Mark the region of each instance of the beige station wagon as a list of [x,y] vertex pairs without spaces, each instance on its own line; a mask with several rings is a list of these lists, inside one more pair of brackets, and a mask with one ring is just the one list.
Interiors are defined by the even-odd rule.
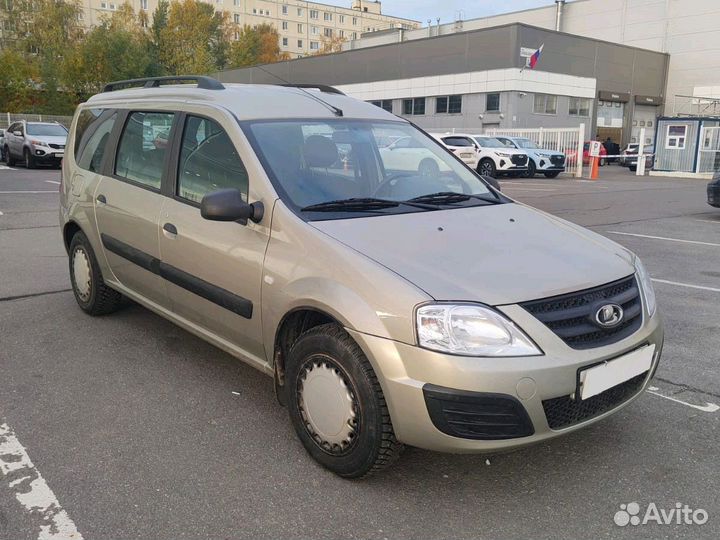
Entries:
[[[479,176],[433,138],[401,118],[325,86],[225,85],[208,77],[172,77],[112,83],[76,110],[62,169],[60,217],[75,299],[91,315],[109,314],[129,298],[273,377],[278,398],[287,408],[295,430],[311,457],[343,477],[360,477],[391,464],[405,444],[445,452],[495,452],[539,442],[584,427],[617,411],[642,393],[657,368],[663,342],[663,331],[650,278],[637,256],[606,238],[503,196],[494,179]],[[423,160],[393,159],[387,142],[401,140],[422,151]]]

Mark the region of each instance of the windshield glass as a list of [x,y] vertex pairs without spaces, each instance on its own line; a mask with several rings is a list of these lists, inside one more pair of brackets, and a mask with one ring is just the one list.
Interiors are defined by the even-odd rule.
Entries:
[[[268,172],[274,180],[283,198],[298,210],[329,202],[365,199],[405,202],[420,197],[439,194],[464,194],[467,204],[483,204],[482,195],[494,203],[500,201],[479,178],[440,144],[409,124],[394,122],[377,122],[338,119],[334,120],[255,121],[243,124]],[[395,203],[393,211],[414,211],[433,209]]]
[[58,124],[37,124],[29,123],[27,126],[27,131],[28,135],[39,136],[50,136],[67,137],[67,130],[62,126]]
[[508,146],[496,138],[490,137],[479,136],[474,138],[480,146],[490,148],[507,148]]
[[516,139],[517,142],[520,147],[526,149],[538,149],[540,148],[537,144],[532,141],[528,139]]

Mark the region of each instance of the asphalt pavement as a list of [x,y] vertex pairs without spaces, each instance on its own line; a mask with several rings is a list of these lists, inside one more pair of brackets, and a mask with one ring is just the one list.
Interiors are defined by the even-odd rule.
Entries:
[[[47,538],[64,526],[86,539],[361,538],[720,538],[720,477],[717,458],[720,413],[720,347],[720,211],[705,204],[705,181],[638,177],[616,166],[604,167],[597,182],[545,178],[502,180],[503,190],[513,198],[595,230],[639,253],[656,282],[657,299],[666,322],[666,348],[652,391],[607,420],[570,435],[517,452],[491,456],[438,454],[408,447],[400,462],[382,474],[363,481],[345,481],[324,470],[308,457],[292,430],[286,411],[277,404],[269,378],[135,304],[111,316],[92,318],[79,311],[72,294],[57,219],[59,171],[29,171],[0,167],[0,538],[11,540]],[[631,502],[638,502],[641,518],[651,503],[668,513],[678,503],[707,512],[706,524],[616,525]],[[22,450],[33,466],[12,470],[16,454],[2,453],[2,441]],[[24,498],[30,482],[42,482],[49,505]],[[50,512],[58,518],[55,525],[42,529]]]

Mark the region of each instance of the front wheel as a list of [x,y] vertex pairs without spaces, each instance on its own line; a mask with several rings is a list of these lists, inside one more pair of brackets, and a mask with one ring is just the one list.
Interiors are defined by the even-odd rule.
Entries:
[[555,178],[560,175],[560,171],[552,171],[550,172],[545,172],[544,175],[547,178]]
[[33,169],[36,167],[35,162],[29,150],[26,148],[23,152],[23,156],[25,163],[26,168],[29,169]]
[[359,478],[383,469],[395,461],[404,447],[396,440],[385,398],[373,368],[356,342],[340,327],[334,324],[327,324],[310,329],[301,335],[290,350],[286,372],[286,399],[292,423],[307,452],[324,467],[344,478]]
[[489,176],[495,178],[497,173],[497,169],[493,160],[488,158],[484,158],[480,163],[477,170],[481,176]]
[[528,163],[528,169],[526,173],[526,177],[530,178],[534,177],[537,171],[536,166],[533,160],[529,158]]

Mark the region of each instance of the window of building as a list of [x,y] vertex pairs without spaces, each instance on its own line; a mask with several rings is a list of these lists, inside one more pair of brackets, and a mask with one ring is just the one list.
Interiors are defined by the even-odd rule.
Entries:
[[240,15],[238,14],[234,14],[233,17],[234,23],[239,24],[240,22]]
[[288,7],[287,5],[283,5],[281,9],[282,9],[282,14],[284,15],[288,15]]
[[304,29],[303,24],[298,24],[297,27],[298,33],[303,33]]
[[391,100],[374,100],[376,101],[371,101],[370,103],[387,111],[391,113],[393,112],[393,101]]
[[590,117],[591,103],[591,99],[584,98],[570,97],[569,100],[569,109],[568,114],[571,116]]
[[298,17],[303,16],[303,9],[301,8],[297,8],[297,15],[300,16]]
[[288,30],[289,26],[289,23],[287,21],[283,21],[282,24],[282,30]]
[[353,35],[353,40],[357,40],[358,38],[358,34],[357,32],[353,32],[352,37]]
[[462,95],[453,95],[451,96],[436,97],[436,113],[443,114],[458,114],[462,112]]
[[257,8],[253,8],[253,14],[257,14]]
[[317,35],[319,31],[318,27],[314,26],[312,26],[311,29],[311,34],[316,35]]
[[79,114],[76,127],[74,152],[77,165],[82,169],[92,172],[99,172],[112,129],[117,118],[117,112],[99,109],[85,109]]
[[147,10],[148,8],[148,1],[146,0],[140,0],[140,8],[144,10]]
[[687,125],[668,125],[665,149],[677,149],[681,150],[686,148]]
[[319,50],[319,42],[315,41],[311,41],[310,44],[310,49],[313,50]]
[[333,18],[332,13],[324,12],[324,20],[327,21],[332,21]]
[[324,28],[324,36],[330,38],[331,38],[333,34],[333,30],[330,28]]
[[303,45],[303,40],[298,40],[297,43],[298,48],[303,48],[304,44]]
[[553,115],[557,114],[557,96],[544,94],[535,94],[534,99],[533,112],[536,114],[546,114]]
[[236,188],[240,191],[244,200],[248,198],[248,174],[235,148],[227,134],[216,122],[203,118],[188,116],[185,122],[179,164],[176,193],[179,197],[198,204],[206,194],[222,189]]
[[240,0],[233,0],[233,5],[235,6],[239,6],[240,4]]
[[501,110],[500,103],[500,93],[487,93],[486,96],[486,112],[498,112]]
[[342,29],[338,31],[338,34],[340,38],[344,38],[345,37],[345,33]]
[[310,10],[310,18],[313,19],[319,19],[319,11],[317,10]]
[[234,40],[237,41],[239,40],[240,35],[238,31],[235,31],[234,34]]
[[340,15],[338,16],[339,20],[339,23],[343,24],[345,21],[345,17],[344,15]]
[[282,38],[282,45],[285,47],[289,46],[288,45],[288,38]]
[[174,117],[174,113],[158,113],[134,112],[129,115],[121,136],[117,153],[115,168],[116,175],[155,190],[159,190],[164,166],[165,156],[169,140],[169,133]]
[[352,20],[352,25],[357,25],[358,21],[358,18],[357,17],[353,17]]
[[412,99],[403,99],[403,114],[408,115],[425,115],[425,106],[426,98],[414,98]]

